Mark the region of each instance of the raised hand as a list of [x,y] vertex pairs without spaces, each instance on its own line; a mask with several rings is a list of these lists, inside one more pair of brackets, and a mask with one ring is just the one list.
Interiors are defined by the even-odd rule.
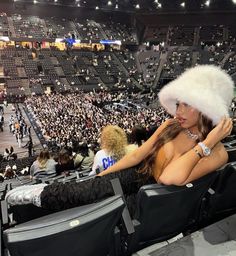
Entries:
[[212,130],[207,136],[206,140],[213,146],[217,144],[220,141],[229,135],[230,135],[233,128],[233,123],[231,118],[228,118],[224,117]]

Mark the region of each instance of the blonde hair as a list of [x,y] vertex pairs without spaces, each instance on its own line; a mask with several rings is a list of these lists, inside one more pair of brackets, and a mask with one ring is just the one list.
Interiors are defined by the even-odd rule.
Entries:
[[104,127],[101,134],[101,148],[105,150],[108,154],[110,154],[117,160],[121,159],[124,156],[126,152],[126,148],[128,141],[127,143],[127,138],[126,134],[123,129],[122,130],[119,126],[113,125],[109,125],[105,127]]
[[[158,136],[158,137],[153,148],[145,160],[143,165],[139,170],[139,172],[145,174],[149,176],[153,176],[155,160],[156,159],[156,155],[158,151],[163,145],[177,137],[177,136],[180,132],[184,130],[175,119],[173,119],[168,126],[166,126]],[[200,137],[198,141],[198,142],[204,140],[209,132],[213,129],[213,125],[212,121],[201,113],[199,115],[198,123],[197,125],[200,132]],[[160,173],[159,172],[158,177],[162,174]]]
[[39,167],[40,169],[44,169],[46,166],[47,161],[50,159],[50,155],[48,150],[42,150],[39,155],[37,159],[39,163]]

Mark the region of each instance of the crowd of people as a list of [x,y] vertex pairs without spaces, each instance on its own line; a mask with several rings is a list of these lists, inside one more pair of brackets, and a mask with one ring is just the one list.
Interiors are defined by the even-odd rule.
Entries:
[[[221,141],[230,134],[233,128],[232,120],[229,116],[229,110],[233,97],[234,84],[230,76],[219,67],[203,65],[188,70],[161,90],[159,94],[160,102],[167,112],[176,117],[165,120],[153,134],[140,146],[128,153],[124,153],[124,147],[119,147],[115,155],[113,150],[112,159],[108,153],[109,159],[101,163],[105,167],[103,171],[99,173],[100,177],[79,183],[60,183],[32,185],[16,188],[7,193],[6,200],[11,204],[21,204],[32,203],[43,208],[53,210],[60,210],[91,203],[105,198],[114,194],[110,180],[119,177],[130,210],[135,200],[132,200],[142,185],[156,182],[168,185],[184,185],[220,168],[228,162],[228,155]],[[98,124],[105,126],[115,120],[121,120],[120,124],[128,123],[130,116],[123,113],[114,120],[114,116],[109,116],[110,120],[103,119],[102,111],[92,103],[93,95],[78,99],[75,95],[69,95],[67,101],[60,95],[56,95],[43,104],[42,98],[34,100],[35,108],[31,99],[27,102],[28,106],[35,113],[35,117],[39,118],[41,127],[45,129],[50,124],[61,129],[60,122],[60,115],[64,121],[63,125],[77,123],[76,116],[83,120],[84,129],[80,132],[92,133],[92,124],[96,125],[96,139],[98,139]],[[113,135],[105,135],[109,130],[109,126],[102,130],[101,143],[101,149],[109,153],[109,143],[103,143],[104,138],[108,137],[112,141]],[[140,116],[136,113],[137,121],[141,124],[146,121],[146,116]],[[118,127],[113,127],[116,133],[122,137],[123,131]],[[156,117],[155,122],[159,122],[158,115],[155,111],[151,113],[151,118]],[[91,111],[85,114],[80,107],[84,105]],[[55,101],[58,106],[59,117],[54,108]],[[51,123],[45,123],[46,116],[48,120],[52,116]],[[63,131],[70,130],[68,125]],[[84,121],[90,120],[90,126]],[[126,126],[127,131],[132,127]],[[126,145],[125,138],[122,145]],[[41,161],[42,166],[46,163]],[[94,111],[98,115],[93,115]],[[80,127],[80,123],[76,124]]]
[[[156,128],[159,125],[169,116],[161,107],[156,110],[150,108],[144,107],[137,109],[117,109],[113,103],[127,99],[127,96],[121,93],[113,95],[108,92],[103,92],[97,93],[93,92],[89,93],[78,92],[64,95],[55,93],[50,95],[36,96],[27,99],[25,103],[28,111],[30,111],[39,127],[41,128],[42,134],[45,138],[49,147],[54,148],[73,147],[73,144],[79,142],[86,141],[90,144],[97,145],[99,142],[100,132],[102,128],[108,125],[117,125],[121,128],[128,134],[130,134],[133,128],[138,125],[144,127],[147,131],[151,130],[152,126]],[[105,104],[110,104],[111,108],[107,109]],[[130,97],[136,98],[137,94]]]
[[[137,149],[139,140],[135,140],[132,144],[129,145],[127,135],[123,129],[116,125],[108,125],[103,128],[101,132],[100,141],[100,149],[96,152],[93,151],[86,142],[81,142],[77,144],[72,148],[63,148],[57,153],[50,154],[49,149],[43,149],[39,155],[30,168],[30,175],[32,179],[36,179],[44,177],[48,177],[53,174],[54,176],[62,174],[62,173],[67,176],[71,172],[77,171],[81,174],[89,175],[89,176],[98,174],[104,171],[114,164],[123,157],[127,154]],[[140,132],[136,138],[143,138],[142,143],[146,140],[145,139]],[[132,130],[132,135],[137,133],[138,128]]]
[[[19,148],[27,148],[28,150],[28,155],[29,157],[32,156],[33,145],[31,133],[31,127],[27,122],[22,113],[22,110],[20,109],[18,104],[16,104],[13,106],[14,116],[13,113],[10,117],[9,122],[9,130],[16,138]],[[24,146],[23,143],[23,139],[24,137],[28,137],[28,141]]]

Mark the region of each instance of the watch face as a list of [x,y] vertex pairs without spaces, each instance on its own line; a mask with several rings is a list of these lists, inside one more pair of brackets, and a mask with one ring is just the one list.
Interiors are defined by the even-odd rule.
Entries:
[[209,156],[211,153],[211,149],[207,147],[207,146],[200,142],[201,143],[198,143],[202,149],[204,157],[205,156]]
[[211,151],[209,148],[205,148],[204,153],[205,157],[206,156],[210,155]]

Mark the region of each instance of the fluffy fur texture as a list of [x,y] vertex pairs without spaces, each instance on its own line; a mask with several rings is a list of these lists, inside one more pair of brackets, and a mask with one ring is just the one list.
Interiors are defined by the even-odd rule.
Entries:
[[178,101],[186,103],[197,109],[213,121],[214,126],[219,122],[221,118],[225,116],[229,116],[229,107],[233,98],[234,83],[230,76],[226,72],[220,68],[216,66],[210,65],[200,65],[189,69],[173,81],[171,82],[162,89],[159,94],[159,100],[162,105],[170,114],[174,116],[176,111],[176,102]]

